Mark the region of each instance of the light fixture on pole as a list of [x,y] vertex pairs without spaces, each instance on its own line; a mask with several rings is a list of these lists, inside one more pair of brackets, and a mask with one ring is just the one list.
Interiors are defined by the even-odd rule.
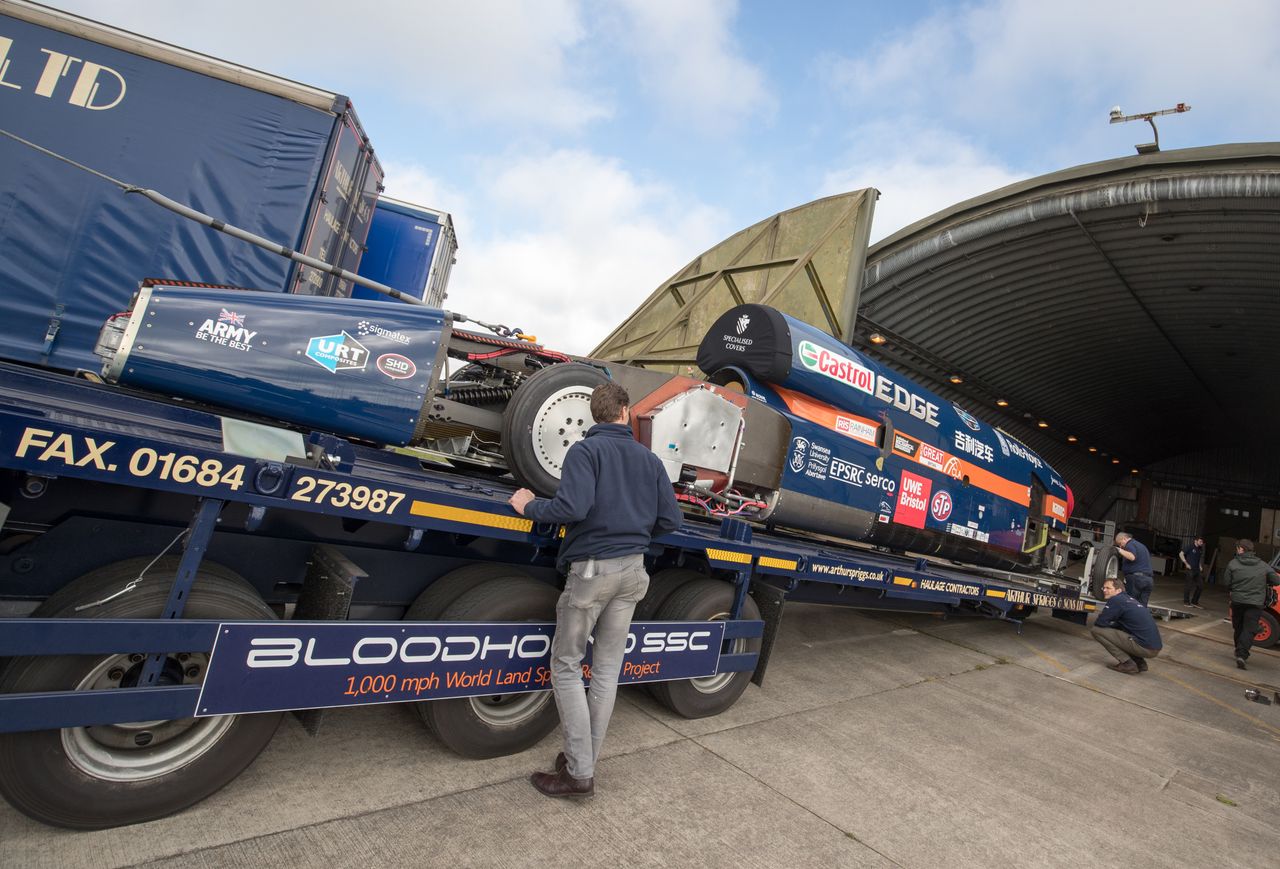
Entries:
[[1158,111],[1128,115],[1124,115],[1120,106],[1114,106],[1109,113],[1110,119],[1109,123],[1114,124],[1137,120],[1145,120],[1152,126],[1155,141],[1150,143],[1135,145],[1138,155],[1160,152],[1158,129],[1153,120],[1155,116],[1188,112],[1192,108],[1189,104],[1178,103],[1175,107]]

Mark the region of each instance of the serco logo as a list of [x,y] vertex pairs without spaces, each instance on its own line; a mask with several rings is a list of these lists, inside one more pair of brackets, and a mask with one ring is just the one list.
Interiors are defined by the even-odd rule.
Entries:
[[933,497],[931,503],[931,514],[936,521],[944,521],[949,518],[952,512],[953,506],[952,498],[948,492],[944,490],[939,490]]
[[751,321],[749,315],[743,314],[737,319],[736,331],[738,335],[742,335],[747,329]]

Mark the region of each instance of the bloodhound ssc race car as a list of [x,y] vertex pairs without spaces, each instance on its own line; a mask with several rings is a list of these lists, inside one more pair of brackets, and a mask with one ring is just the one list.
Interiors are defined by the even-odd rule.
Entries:
[[700,344],[697,360],[708,381],[557,353],[517,335],[497,336],[455,329],[453,316],[443,310],[373,301],[286,295],[220,287],[146,282],[127,310],[104,325],[98,345],[106,381],[215,406],[262,422],[371,442],[470,473],[506,474],[544,495],[555,492],[564,455],[592,424],[588,401],[593,387],[612,378],[630,392],[635,436],[662,460],[679,498],[693,515],[734,516],[757,523],[982,565],[1014,569],[1043,567],[1054,542],[1064,539],[1072,494],[1056,472],[1022,443],[814,328],[769,307],[746,304],[723,313]]

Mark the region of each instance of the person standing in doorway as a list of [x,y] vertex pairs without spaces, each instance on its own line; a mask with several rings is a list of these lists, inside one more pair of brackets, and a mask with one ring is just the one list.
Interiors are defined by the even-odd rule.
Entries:
[[[568,525],[558,556],[558,565],[568,578],[557,605],[556,629],[551,648],[552,686],[564,733],[564,749],[555,760],[555,772],[533,772],[531,782],[538,791],[549,797],[582,797],[594,794],[594,770],[611,716],[632,615],[650,584],[643,560],[653,538],[678,530],[683,517],[661,459],[635,440],[630,426],[629,395],[620,385],[610,382],[594,388],[589,405],[595,424],[566,452],[559,486],[554,499],[537,499],[532,491],[521,488],[508,501],[516,512],[537,522]],[[594,631],[590,687],[584,694],[582,662]]]
[[1121,531],[1114,536],[1117,553],[1121,559],[1121,568],[1126,593],[1145,607],[1148,603],[1153,588],[1153,579],[1149,551],[1145,545],[1133,538],[1131,534]]
[[1259,628],[1259,620],[1266,605],[1270,586],[1280,585],[1280,575],[1254,554],[1254,542],[1247,539],[1237,540],[1235,550],[1236,554],[1224,571],[1222,585],[1230,592],[1232,621],[1236,664],[1239,669],[1245,670],[1254,638]]
[[1179,558],[1186,572],[1184,583],[1184,604],[1194,608],[1202,609],[1199,602],[1203,588],[1203,579],[1202,572],[1205,543],[1202,537],[1196,536],[1192,543],[1182,549],[1179,554]]

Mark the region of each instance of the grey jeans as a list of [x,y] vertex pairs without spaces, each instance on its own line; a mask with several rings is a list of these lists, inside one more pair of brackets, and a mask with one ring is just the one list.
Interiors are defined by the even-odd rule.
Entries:
[[[649,582],[641,554],[572,563],[565,588],[557,603],[556,630],[551,649],[552,686],[564,733],[564,748],[570,776],[581,779],[594,777],[594,767],[611,718],[630,625],[635,606],[647,590]],[[584,693],[582,663],[589,640],[593,643],[589,691]]]
[[1114,628],[1100,628],[1095,626],[1091,628],[1091,635],[1112,654],[1118,662],[1123,663],[1133,658],[1152,658],[1158,656],[1159,650],[1148,649],[1140,644],[1130,635],[1121,630]]

